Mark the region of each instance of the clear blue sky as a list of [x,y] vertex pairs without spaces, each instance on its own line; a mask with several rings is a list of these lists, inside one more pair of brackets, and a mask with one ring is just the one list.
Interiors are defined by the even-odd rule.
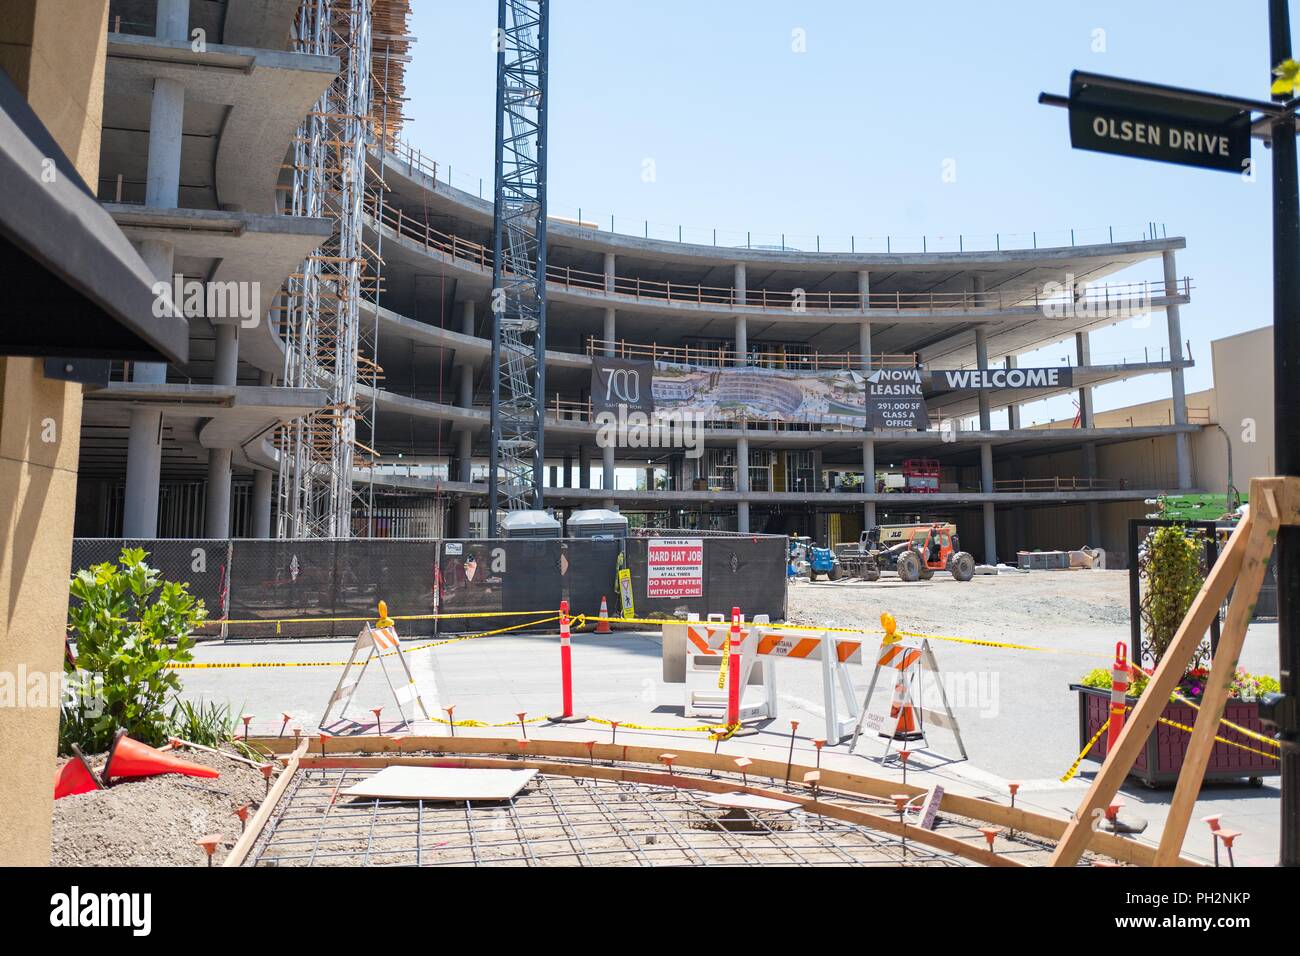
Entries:
[[[653,234],[674,238],[679,224],[707,241],[716,226],[720,242],[779,241],[809,249],[819,233],[826,248],[847,248],[848,237],[895,237],[895,248],[918,248],[922,233],[943,249],[960,233],[990,241],[994,231],[1067,240],[1070,227],[1098,239],[1110,225],[1127,237],[1154,221],[1188,240],[1177,266],[1194,281],[1193,302],[1182,310],[1183,332],[1199,365],[1187,374],[1188,391],[1211,386],[1209,340],[1271,323],[1270,153],[1255,143],[1256,179],[1071,150],[1064,110],[1036,105],[1040,90],[1064,94],[1073,68],[1267,99],[1267,4],[1262,0],[1003,1],[991,4],[865,0],[554,0],[550,15],[550,213],[608,223],[613,211],[619,231],[640,231],[648,218]],[[490,194],[493,149],[495,0],[415,0],[406,139],[451,168],[455,185]],[[1146,330],[1125,324],[1093,334],[1094,361],[1114,361],[1166,343],[1162,315]],[[1168,376],[1151,376],[1097,390],[1099,410],[1168,396]],[[1072,414],[1068,400],[1026,409],[1025,422]],[[1122,277],[1159,279],[1159,259]],[[1039,364],[1055,364],[1067,347],[1046,350]],[[955,160],[956,182],[943,182],[944,160]],[[795,29],[804,31],[806,53],[793,51]],[[654,162],[654,181],[645,182],[646,159]],[[1105,52],[1093,51],[1101,30]]]

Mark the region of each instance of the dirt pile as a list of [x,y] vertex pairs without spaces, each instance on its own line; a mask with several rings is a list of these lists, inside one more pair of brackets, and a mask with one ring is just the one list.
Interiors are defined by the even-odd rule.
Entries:
[[[182,750],[178,754],[191,762],[216,769],[221,776],[213,780],[174,775],[116,781],[110,789],[66,797],[54,802],[52,864],[58,866],[167,866],[206,865],[205,853],[194,841],[203,836],[218,832],[225,836],[213,859],[214,865],[222,861],[240,835],[240,822],[234,811],[243,803],[252,803],[254,813],[267,788],[260,771],[243,763],[200,751]],[[104,754],[88,758],[97,771],[103,766]]]

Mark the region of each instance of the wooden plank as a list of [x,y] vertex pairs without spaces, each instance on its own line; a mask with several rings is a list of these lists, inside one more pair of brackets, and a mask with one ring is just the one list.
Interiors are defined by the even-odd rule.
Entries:
[[496,769],[476,769],[406,766],[388,766],[373,775],[342,791],[340,796],[438,801],[502,801],[512,799],[536,777],[536,770]]
[[1202,586],[1143,694],[1124,727],[1113,750],[1108,753],[1090,788],[1069,823],[1050,860],[1051,866],[1074,866],[1078,861],[1093,834],[1093,827],[1124,781],[1139,752],[1158,721],[1164,707],[1240,571],[1247,541],[1254,523],[1254,514],[1249,512],[1233,532],[1217,563]]
[[298,768],[300,761],[310,742],[310,738],[302,738],[297,748],[288,759],[285,766],[276,782],[271,788],[257,812],[249,822],[240,838],[221,864],[222,867],[237,867],[241,865],[268,821],[275,807]]
[[1252,479],[1249,496],[1250,508],[1254,515],[1253,525],[1209,677],[1205,685],[1193,731],[1185,753],[1174,795],[1164,826],[1156,856],[1156,866],[1170,865],[1180,853],[1193,808],[1200,790],[1233,679],[1249,621],[1265,575],[1281,518],[1273,488],[1266,480]]

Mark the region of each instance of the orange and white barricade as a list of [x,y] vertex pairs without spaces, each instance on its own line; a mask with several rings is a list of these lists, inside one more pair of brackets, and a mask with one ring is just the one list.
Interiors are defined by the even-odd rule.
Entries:
[[[388,617],[386,603],[381,601],[378,608],[379,617],[375,624],[363,626],[356,639],[347,663],[319,721],[321,727],[325,726],[336,704],[340,705],[336,717],[343,718],[371,661],[377,659],[404,723],[408,720],[404,705],[414,701],[426,721],[430,719],[407,661],[403,653],[394,622]],[[385,662],[388,657],[395,657],[402,667],[396,685]],[[366,655],[354,677],[353,670],[358,657],[364,651]]]
[[[948,701],[929,640],[922,639],[917,643],[898,640],[890,630],[877,655],[874,671],[861,707],[849,750],[853,753],[864,728],[887,742],[880,762],[886,761],[895,743],[921,742],[921,749],[928,749],[927,724],[952,731],[963,759],[968,759],[957,721]],[[941,709],[926,708],[924,698],[925,674],[933,678],[929,682],[936,688]],[[873,708],[873,699],[882,672],[886,674],[891,685],[890,692],[881,694]]]
[[[755,651],[758,635],[751,629],[741,631],[738,667],[733,671],[729,647],[730,625],[721,614],[710,614],[707,621],[699,621],[695,615],[683,625],[685,635],[684,698],[684,716],[727,720],[733,672],[737,687],[737,719],[741,721],[774,718],[778,712],[774,668],[770,659],[760,659]],[[665,626],[665,646],[670,641]],[[765,622],[767,618],[761,616],[756,620]]]
[[[851,734],[855,726],[858,709],[848,665],[862,663],[862,642],[860,638],[841,638],[833,632],[790,631],[779,628],[768,629],[755,625],[760,634],[756,651],[762,660],[816,661],[821,665],[825,722],[825,740],[834,744]],[[842,700],[844,717],[839,717]]]

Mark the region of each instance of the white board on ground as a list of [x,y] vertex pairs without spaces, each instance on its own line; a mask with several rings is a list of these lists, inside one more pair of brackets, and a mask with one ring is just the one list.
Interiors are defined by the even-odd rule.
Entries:
[[343,791],[340,795],[357,797],[439,801],[501,801],[511,799],[536,776],[537,770],[515,770],[394,766],[386,768]]
[[788,812],[799,808],[801,804],[741,792],[725,793],[701,797],[701,802],[712,805],[722,807],[753,810],[767,810]]

